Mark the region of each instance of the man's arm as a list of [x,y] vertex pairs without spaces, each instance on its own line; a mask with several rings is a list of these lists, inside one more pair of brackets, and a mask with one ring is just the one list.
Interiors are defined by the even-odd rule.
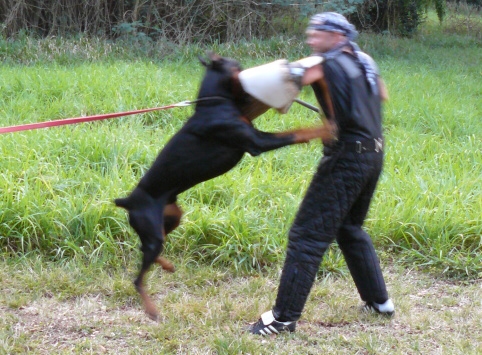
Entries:
[[303,76],[301,82],[303,87],[304,86],[309,85],[313,83],[318,81],[323,78],[323,71],[321,65],[316,65],[314,66],[306,69]]
[[378,77],[379,90],[382,101],[387,101],[389,98],[388,91],[384,82],[382,78]]
[[320,57],[308,57],[297,61],[289,63],[288,66],[291,75],[292,81],[296,83],[300,88],[303,86],[309,85],[319,80],[323,77],[323,73],[321,65],[319,65],[323,59]]

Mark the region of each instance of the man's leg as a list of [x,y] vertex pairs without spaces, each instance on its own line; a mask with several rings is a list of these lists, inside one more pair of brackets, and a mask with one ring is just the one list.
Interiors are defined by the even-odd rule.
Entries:
[[319,239],[307,238],[306,235],[297,235],[291,230],[287,253],[280,281],[276,302],[273,308],[273,313],[276,319],[280,321],[297,321],[300,317],[314,282],[321,262],[324,254],[331,242],[328,236],[325,241]]
[[352,225],[344,225],[341,229],[337,240],[351,274],[362,300],[366,302],[375,302],[381,304],[388,300],[388,295],[384,279],[381,270],[379,260],[370,237],[360,226]]
[[362,228],[365,219],[376,187],[381,169],[382,159],[381,155],[369,153],[360,158],[369,166],[373,167],[372,173],[367,175],[366,183],[344,220],[337,236],[337,241],[344,255],[346,262],[354,281],[362,300],[370,304],[374,303],[381,305],[385,303],[388,299],[388,295],[383,275],[380,266],[379,260],[370,237]]
[[256,334],[270,334],[282,331],[294,331],[296,322],[300,317],[315,279],[324,253],[337,234],[337,229],[341,222],[340,213],[340,204],[337,191],[340,180],[334,173],[337,157],[329,157],[325,156],[318,169],[303,200],[291,229],[290,228],[286,257],[282,273],[276,301],[272,311],[264,313],[258,321],[250,327],[250,332]]

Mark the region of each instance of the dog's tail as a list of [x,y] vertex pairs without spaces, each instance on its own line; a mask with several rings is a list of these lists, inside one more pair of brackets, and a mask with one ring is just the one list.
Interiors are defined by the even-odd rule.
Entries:
[[141,188],[137,187],[132,192],[130,195],[124,198],[118,198],[114,200],[116,206],[124,208],[130,211],[131,210],[143,208],[152,204],[154,200],[150,195]]
[[118,198],[114,200],[115,205],[119,207],[125,208],[125,209],[129,210],[130,204],[130,198],[128,197],[124,198]]
[[129,196],[122,198],[118,198],[114,200],[114,203],[119,207],[125,208],[126,210],[130,210],[135,208],[136,206],[136,202],[137,200],[142,201],[142,198],[135,198],[142,194],[142,190],[141,192],[137,187]]

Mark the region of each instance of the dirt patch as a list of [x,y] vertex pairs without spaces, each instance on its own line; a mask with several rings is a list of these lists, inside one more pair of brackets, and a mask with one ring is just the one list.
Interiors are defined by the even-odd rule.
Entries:
[[246,335],[243,330],[248,321],[255,321],[260,312],[273,302],[277,285],[276,277],[226,278],[214,284],[189,285],[180,281],[191,282],[199,277],[210,277],[204,269],[198,276],[189,269],[182,275],[164,281],[172,286],[167,290],[162,288],[151,290],[153,297],[162,314],[161,323],[153,322],[145,316],[139,303],[125,301],[130,298],[113,301],[108,294],[89,295],[63,300],[47,295],[25,303],[22,307],[15,308],[0,303],[0,324],[6,329],[0,332],[0,352],[10,353],[59,354],[83,353],[207,354],[276,353],[268,346],[275,345],[278,354],[316,354],[320,351],[333,353],[402,354],[476,354],[482,351],[482,287],[480,282],[460,283],[437,279],[424,274],[402,270],[388,270],[387,282],[396,305],[396,317],[391,320],[357,312],[355,308],[361,304],[350,279],[319,280],[315,285],[303,316],[294,335],[263,339]]
[[14,335],[22,335],[29,339],[28,346],[31,350],[41,353],[51,353],[53,349],[60,351],[88,349],[103,352],[120,351],[128,346],[128,336],[145,337],[146,333],[140,330],[140,326],[148,322],[139,308],[131,308],[113,309],[109,307],[105,299],[101,296],[90,296],[72,301],[59,301],[53,298],[42,298],[25,307],[15,310],[3,308],[0,312],[4,316],[17,320],[13,326]]

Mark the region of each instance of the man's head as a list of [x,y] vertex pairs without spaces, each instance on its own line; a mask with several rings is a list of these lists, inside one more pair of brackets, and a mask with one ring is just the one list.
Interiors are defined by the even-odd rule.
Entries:
[[307,44],[312,48],[313,52],[318,52],[323,53],[332,49],[342,42],[349,40],[352,41],[357,37],[358,33],[353,25],[349,23],[347,19],[342,15],[332,12],[328,12],[315,15],[311,18],[306,32],[307,36]]

